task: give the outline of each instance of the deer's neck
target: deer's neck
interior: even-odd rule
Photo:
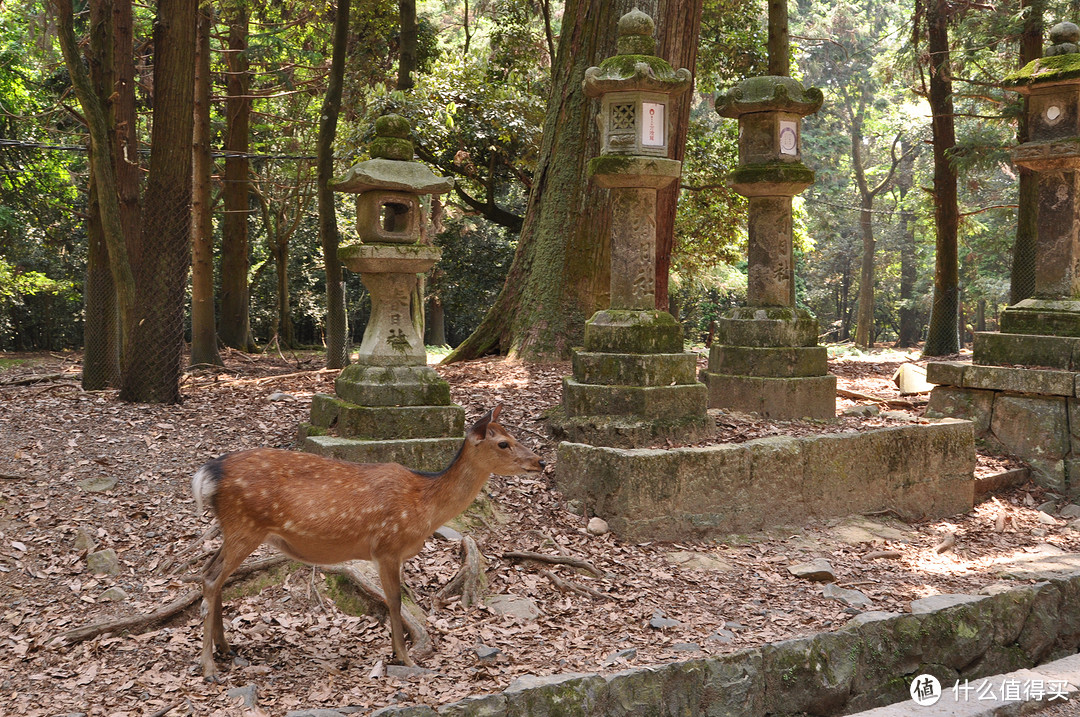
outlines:
[[[469,448],[467,444],[452,465],[440,475],[432,480],[426,491],[426,501],[432,508],[433,523],[436,528],[462,513],[473,501],[490,475],[490,471],[469,460]]]

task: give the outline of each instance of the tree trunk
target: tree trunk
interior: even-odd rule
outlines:
[[[210,44],[211,10],[204,6],[199,9],[196,30],[197,34],[195,78],[192,218],[193,216],[191,290],[191,364],[223,365],[218,350],[215,323],[213,271],[213,231],[211,209],[211,185],[212,161],[210,151],[211,134],[210,115]]]
[[[399,0],[400,35],[399,52],[399,68],[397,82],[397,90],[404,90],[410,89],[415,85],[411,75],[416,68],[418,31],[416,7],[416,0]]]
[[[120,335],[115,286],[110,269],[108,251],[103,231],[96,183],[91,169],[89,182],[88,241],[86,275],[84,287],[84,351],[81,384],[84,390],[91,391],[120,386]]]
[[[439,346],[444,346],[448,344],[445,329],[445,311],[442,303],[438,296],[429,296],[427,314],[427,333],[425,339],[426,345]]]
[[[1038,200],[1037,177],[1033,171],[1025,167],[1018,167],[1019,186],[1018,191],[1018,222],[1012,258],[1010,289],[1010,303],[1014,304],[1033,295],[1035,287],[1035,249],[1037,238]],[[1021,40],[1019,66],[1024,66],[1042,55],[1044,0],[1021,0],[1021,9],[1027,9]],[[1027,120],[1029,99],[1025,95],[1022,99],[1022,109],[1018,122],[1017,142],[1023,143],[1029,139]]]
[[[291,314],[288,279],[289,245],[288,239],[279,237],[278,241],[273,241],[271,248],[274,259],[276,273],[278,342],[280,346],[292,348],[296,345]]]
[[[52,0],[57,15],[57,36],[76,96],[83,110],[90,137],[89,159],[97,192],[102,237],[108,251],[109,267],[115,289],[121,329],[121,371],[127,370],[125,362],[126,349],[135,320],[136,287],[124,234],[115,170],[111,154],[110,127],[106,105],[97,94],[79,53],[73,29],[73,13],[71,0]]]
[[[587,181],[586,162],[599,154],[599,134],[595,119],[600,102],[586,99],[581,84],[587,68],[614,54],[617,19],[636,5],[630,0],[568,0],[564,10],[559,46],[552,72],[552,91],[548,102],[540,154],[516,252],[503,288],[476,331],[443,361],[469,360],[495,351],[528,360],[547,360],[567,357],[571,347],[582,344],[585,319],[608,302],[610,287],[610,254],[609,241],[611,213],[606,191]]]
[[[341,102],[345,57],[347,48],[350,8],[350,0],[338,0],[335,19],[331,67],[321,113],[316,152],[317,156],[317,201],[320,239],[326,276],[326,289],[327,309],[326,324],[327,368],[342,368],[348,364],[349,354],[347,316],[342,266],[336,257],[339,237],[333,192],[327,186],[333,175],[333,145]]]
[[[872,347],[874,335],[873,327],[874,309],[874,280],[875,241],[872,222],[872,197],[864,196],[860,202],[859,224],[862,241],[862,249],[855,345],[864,348]]]
[[[248,212],[250,207],[249,162],[246,156],[226,156],[225,161],[223,195],[224,215],[222,230],[221,283],[219,336],[224,345],[243,351],[251,351],[254,347],[250,332],[248,270],[249,262]],[[226,129],[225,148],[228,153],[248,154],[251,101],[248,96],[250,83],[249,63],[246,55],[249,19],[246,5],[239,2],[229,20],[228,51],[226,55],[228,71],[226,82]]]
[[[778,76],[790,76],[790,47],[788,21],[788,9],[787,0],[768,0],[768,69],[769,75]]]
[[[955,134],[948,38],[948,0],[930,0],[927,10],[928,40],[930,59],[930,77],[929,98],[932,115],[932,126],[934,161],[934,193],[936,245],[935,281],[930,323],[923,356],[941,356],[953,354],[959,350],[957,326],[959,294],[957,172],[950,160],[949,154],[955,146]]]
[[[143,215],[143,246],[155,248],[145,252],[136,278],[139,292],[138,314],[120,394],[121,400],[160,403],[177,403],[181,399],[179,390],[184,342],[184,309],[187,274],[191,261],[192,146],[194,123],[194,67],[198,0],[159,0],[154,29],[154,88],[150,162]]]
[[[666,0],[664,13],[659,17],[657,26],[658,46],[657,53],[674,67],[695,69],[702,16],[703,0]],[[677,182],[657,192],[655,305],[658,310],[669,310],[669,280],[672,251],[674,247],[675,221],[680,188]],[[681,161],[684,157],[693,93],[692,89],[671,100],[672,142],[672,158]]]
[[[915,299],[914,290],[918,272],[915,238],[916,223],[914,213],[905,203],[908,194],[913,184],[913,174],[914,156],[909,153],[911,149],[906,141],[901,143],[901,151],[905,158],[902,162],[898,172],[897,183],[900,199],[900,292],[899,327],[896,348],[911,348],[918,343],[920,336],[920,327],[917,320],[917,312],[914,306]]]

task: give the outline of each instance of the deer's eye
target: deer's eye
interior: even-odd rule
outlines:
[[[498,447],[502,449],[505,449],[509,447],[509,443],[506,441],[501,441],[498,443]]]

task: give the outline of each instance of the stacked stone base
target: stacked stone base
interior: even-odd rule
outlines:
[[[705,387],[696,381],[696,357],[682,351],[682,328],[666,311],[600,311],[586,323],[584,349],[573,351],[573,377],[564,378],[562,406],[549,412],[549,426],[556,438],[598,445],[641,446],[667,439],[683,441],[694,440],[705,433],[707,421]]]
[[[709,407],[758,413],[767,418],[790,419],[808,418],[835,419],[836,377],[828,374],[826,348],[817,346],[818,323],[807,311],[778,307],[744,307],[717,321],[717,337],[710,351],[709,365],[702,378],[708,389]]]
[[[396,462],[419,471],[438,471],[448,466],[459,450],[464,436],[464,409],[451,403],[448,385],[428,366],[399,366],[393,367],[353,365],[343,370],[336,381],[335,396],[317,394],[312,398],[311,421],[300,428],[302,450],[355,462]]]
[[[1063,347],[1075,349],[1070,338],[985,333],[976,335],[975,353],[977,364],[934,362],[927,365],[927,380],[937,385],[931,393],[927,414],[963,418],[973,422],[976,437],[993,447],[1019,457],[1031,465],[1033,478],[1048,489],[1074,497],[1080,495],[1080,374],[1076,369],[1071,351],[1057,351]],[[1017,362],[1019,358],[1044,367],[1058,364],[1062,368],[1028,368],[984,364]]]

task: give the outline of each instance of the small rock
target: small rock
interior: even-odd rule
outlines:
[[[1061,508],[1059,515],[1064,518],[1069,519],[1080,518],[1080,505],[1073,503],[1071,503]]]
[[[742,631],[747,629],[745,625],[735,621],[726,621],[725,626],[728,630],[737,631]]]
[[[916,420],[918,419],[911,414],[904,411],[894,410],[886,411],[881,413],[881,417],[899,421],[912,422],[918,421]]]
[[[981,595],[994,596],[1014,589],[1015,585],[1007,582],[997,581],[983,586],[978,592]]]
[[[666,617],[663,611],[657,610],[653,615],[649,622],[649,626],[655,629],[661,629],[680,626],[682,624],[680,621]]]
[[[101,595],[99,599],[114,602],[122,602],[127,599],[128,595],[120,586],[115,586],[105,590]]]
[[[726,629],[719,629],[710,634],[706,639],[706,642],[716,642],[720,644],[730,644],[734,638],[734,632]]]
[[[268,397],[268,400],[273,402],[286,401],[291,401],[296,400],[296,397],[290,394],[278,391],[278,392],[271,393]]]
[[[485,598],[484,603],[491,611],[498,615],[515,617],[524,621],[531,621],[537,619],[541,614],[539,608],[532,599],[503,594],[497,594]]]
[[[729,572],[735,569],[732,564],[710,554],[693,551],[677,551],[664,556],[667,561],[684,569],[717,572]]]
[[[226,693],[227,697],[234,698],[242,698],[244,707],[255,708],[257,704],[257,686],[254,684],[249,684],[245,686],[229,689]]]
[[[1056,511],[1057,505],[1056,501],[1050,500],[1040,504],[1037,508],[1037,510],[1043,513],[1051,514]]]
[[[80,529],[77,533],[74,543],[74,549],[79,552],[86,552],[88,553],[96,547],[96,541],[86,532]]]
[[[836,600],[854,609],[863,610],[871,606],[872,602],[865,594],[857,590],[848,589],[839,587],[832,583],[828,583],[823,588],[823,595],[827,598]]]
[[[834,582],[836,578],[831,565],[827,559],[819,558],[808,562],[794,565],[788,567],[788,571],[796,577],[817,582]]]
[[[841,415],[848,416],[866,417],[877,416],[880,412],[880,408],[876,405],[859,405],[843,410]]]
[[[118,482],[118,477],[114,476],[97,476],[80,480],[77,485],[83,490],[87,492],[105,492],[114,488]]]
[[[1051,515],[1046,512],[1042,512],[1040,508],[1040,511],[1037,515],[1038,522],[1044,525],[1051,525],[1055,526],[1058,525],[1058,521]]]
[[[600,517],[595,516],[589,520],[587,527],[588,533],[595,536],[600,536],[608,533],[610,530],[608,523]]]
[[[444,541],[451,542],[460,542],[464,536],[460,532],[450,526],[444,525],[435,531],[434,536]]]
[[[234,667],[242,669],[250,666],[251,662],[238,655],[233,657],[232,664]]]
[[[324,708],[315,708],[311,709],[294,710],[286,712],[286,717],[344,717],[344,712],[332,709]]]
[[[386,676],[401,679],[406,679],[423,676],[436,674],[435,670],[420,667],[399,665],[386,665],[385,670]]]
[[[626,661],[634,659],[637,654],[636,648],[627,648],[611,654],[604,658],[602,665],[606,667],[612,666],[621,660]]]
[[[673,643],[670,649],[674,651],[685,652],[697,652],[701,651],[701,647],[694,643]]]
[[[1031,530],[1031,535],[1035,537],[1044,537],[1050,532],[1045,528],[1038,527]]]
[[[87,556],[87,568],[91,573],[98,574],[107,574],[114,575],[120,572],[119,560],[115,551],[111,548],[91,553]]]
[[[478,644],[474,647],[474,651],[480,661],[490,661],[495,659],[502,651],[498,648],[492,647],[481,644]]]

